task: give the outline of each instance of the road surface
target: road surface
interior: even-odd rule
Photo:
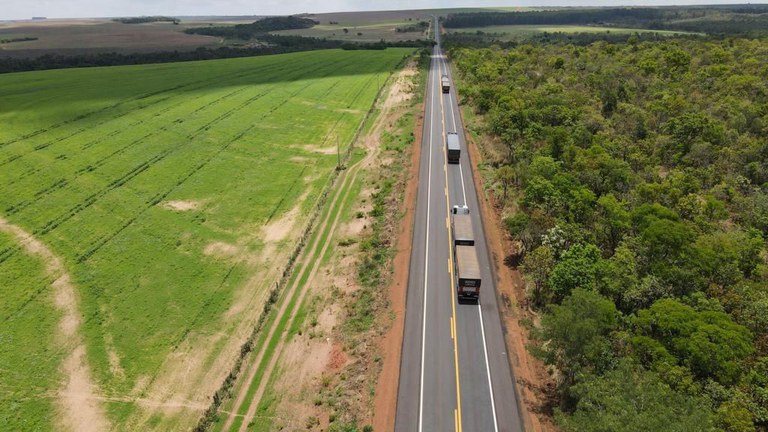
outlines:
[[[395,426],[397,432],[465,431],[470,432],[511,432],[523,430],[518,404],[504,338],[487,244],[484,235],[477,193],[474,186],[461,120],[453,86],[447,94],[442,93],[440,86],[441,76],[451,74],[439,44],[434,49],[429,73],[421,155],[419,184],[406,305],[405,325]],[[456,297],[449,235],[449,207],[466,204],[470,209],[482,279],[480,301],[476,304],[459,304]],[[445,147],[445,132],[459,132],[462,148],[460,164],[448,165]]]

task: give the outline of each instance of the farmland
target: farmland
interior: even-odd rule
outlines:
[[[34,57],[45,54],[72,55],[102,52],[115,52],[124,53],[181,50],[193,50],[199,47],[215,47],[220,46],[219,38],[197,35],[188,35],[181,31],[186,24],[180,26],[169,23],[156,23],[131,25],[112,22],[105,19],[82,19],[80,20],[50,20],[34,22],[26,21],[0,23],[0,39],[19,38],[30,38],[31,40],[0,44],[0,57]]]
[[[108,422],[132,428],[178,429],[191,427],[229,371],[231,363],[259,317],[266,300],[336,164],[337,142],[344,153],[384,80],[411,50],[390,49],[383,51],[321,51],[275,56],[174,64],[47,71],[0,76],[0,215],[48,246],[63,261],[79,300],[80,326],[91,374],[103,400]],[[61,381],[62,344],[55,336],[58,319],[43,262],[27,255],[11,236],[0,237],[0,270],[3,297],[0,337],[0,419],[9,419],[13,429],[26,429],[23,412],[45,412],[36,428],[53,429],[58,421],[52,413],[53,396]],[[40,357],[36,371],[17,372],[27,360]]]

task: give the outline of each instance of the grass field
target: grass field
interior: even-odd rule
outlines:
[[[53,340],[59,317],[53,306],[53,298],[47,293],[51,282],[44,271],[44,264],[38,259],[22,254],[14,254],[6,259],[0,269],[0,322],[0,399],[0,423],[11,430],[52,430],[53,399],[49,396],[57,390],[59,377],[57,370],[64,353],[55,348]],[[15,247],[15,241],[7,234],[0,232],[0,251]]]
[[[613,33],[617,34],[636,33],[654,33],[667,35],[684,34],[691,34],[686,32],[655,30],[611,27],[565,25],[503,25],[501,26],[493,26],[473,28],[450,29],[446,29],[448,33],[475,33],[480,31],[501,40],[520,40],[531,36],[535,34],[544,32],[555,33]]]
[[[287,254],[335,165],[337,139],[345,149],[386,77],[411,50],[322,51],[276,56],[174,64],[36,72],[0,76],[0,215],[35,235],[63,257],[79,293],[89,362],[113,423],[164,428],[194,424],[195,418],[176,411],[179,423],[168,423],[135,402],[136,398],[151,399],[152,407],[167,402],[171,393],[204,405],[210,395],[201,389],[216,389],[229,369],[224,354],[236,351],[255,320],[280,268],[279,258]],[[7,290],[22,299],[3,303],[3,335],[17,334],[16,343],[38,344],[56,323],[55,314],[42,312],[50,305],[39,295],[34,321],[14,320],[28,297],[45,290],[34,263],[25,261],[24,254],[4,239],[0,251],[0,274],[9,275],[29,266],[28,281]],[[29,375],[6,375],[6,371],[22,367],[19,357],[0,358],[0,390],[12,396],[23,387],[38,388]],[[57,383],[56,366],[34,375],[39,380]],[[0,419],[12,417],[11,404],[2,403]],[[40,326],[43,336],[32,339],[32,325]],[[39,350],[52,349],[56,342],[48,340]]]

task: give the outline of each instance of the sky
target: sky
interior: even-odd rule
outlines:
[[[506,0],[501,0],[0,0],[0,20],[27,19],[33,16],[42,16],[50,18],[70,18],[163,15],[179,16],[212,15],[285,15],[289,14],[354,11],[448,8],[463,7],[520,6],[580,6],[659,5],[732,4],[748,3],[748,0],[718,0],[712,1],[690,0]],[[765,3],[765,1],[753,1],[750,3]]]

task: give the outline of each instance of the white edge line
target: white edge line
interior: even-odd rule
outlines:
[[[425,239],[424,283],[423,317],[422,322],[421,366],[420,381],[419,414],[419,432],[423,431],[423,405],[424,383],[425,342],[426,340],[426,323],[428,291],[428,273],[427,268],[429,248],[429,234],[431,191],[432,145],[432,131],[433,125],[430,118],[428,146],[429,155],[427,193],[427,210],[426,217],[427,221]],[[432,92],[430,96],[430,116],[434,113],[434,89],[432,88]],[[433,79],[433,88],[435,80]]]
[[[484,352],[489,389],[490,396],[491,402],[491,406],[494,424],[494,431],[498,432],[497,415],[496,417],[495,403],[493,393],[493,387],[491,377],[487,351],[486,340],[484,329],[482,309],[480,303],[478,303],[478,308],[480,320],[481,330]]]
[[[461,163],[459,163],[460,176],[462,188],[464,205],[468,204],[467,203],[465,186],[464,181],[463,170],[461,166]]]

